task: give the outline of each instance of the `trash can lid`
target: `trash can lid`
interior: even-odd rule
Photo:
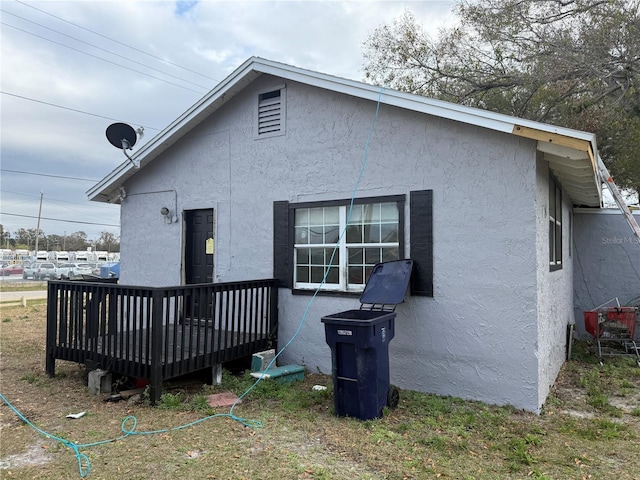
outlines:
[[[402,302],[405,296],[413,266],[413,260],[407,259],[380,263],[375,265],[367,282],[359,301],[363,304],[397,305]]]

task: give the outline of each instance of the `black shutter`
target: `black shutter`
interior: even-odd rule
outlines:
[[[411,291],[412,295],[433,297],[433,190],[428,190],[410,192],[410,256],[414,261],[414,271],[412,277]]]
[[[274,247],[273,258],[274,262],[273,269],[274,278],[279,279],[279,287],[292,288],[292,272],[291,268],[292,250],[292,246],[289,236],[289,202],[285,201],[276,201],[273,205],[273,249]]]

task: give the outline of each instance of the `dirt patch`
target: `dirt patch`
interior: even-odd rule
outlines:
[[[24,452],[6,456],[6,457],[0,459],[0,469],[4,470],[21,468],[28,466],[37,466],[44,465],[52,461],[53,457],[47,453],[48,446],[41,442],[38,442],[30,446]]]

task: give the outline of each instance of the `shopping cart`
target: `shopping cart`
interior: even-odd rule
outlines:
[[[640,342],[634,337],[636,323],[640,317],[639,308],[622,306],[606,307],[601,306],[593,310],[584,312],[585,330],[597,341],[597,355],[602,365],[604,356],[634,356],[640,368]]]

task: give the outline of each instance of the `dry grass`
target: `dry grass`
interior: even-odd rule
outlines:
[[[400,406],[377,421],[363,421],[335,417],[332,413],[331,377],[306,373],[305,381],[283,386],[263,381],[234,410],[234,415],[262,421],[262,428],[250,428],[226,416],[213,417],[187,428],[148,435],[136,434],[112,443],[80,448],[92,465],[87,478],[100,479],[401,479],[442,478],[465,479],[637,479],[640,472],[640,462],[637,446],[640,441],[640,369],[629,359],[610,359],[602,367],[577,347],[578,360],[566,363],[542,415],[537,416],[507,408],[405,391],[401,393]],[[121,423],[128,415],[137,417],[136,432],[171,429],[219,413],[206,404],[207,394],[228,389],[240,395],[251,383],[249,376],[224,373],[224,386],[215,388],[198,383],[168,390],[160,406],[154,408],[142,403],[109,403],[87,393],[83,369],[74,363],[57,362],[56,377],[50,380],[44,372],[45,305],[1,309],[0,355],[1,393],[26,417],[43,431],[79,444],[89,444],[122,436]],[[0,403],[0,478],[66,479],[81,478],[73,449],[42,435],[24,423],[8,406]],[[85,416],[76,420],[65,419],[67,414],[87,411]],[[312,392],[314,383],[329,386],[328,392]]]

